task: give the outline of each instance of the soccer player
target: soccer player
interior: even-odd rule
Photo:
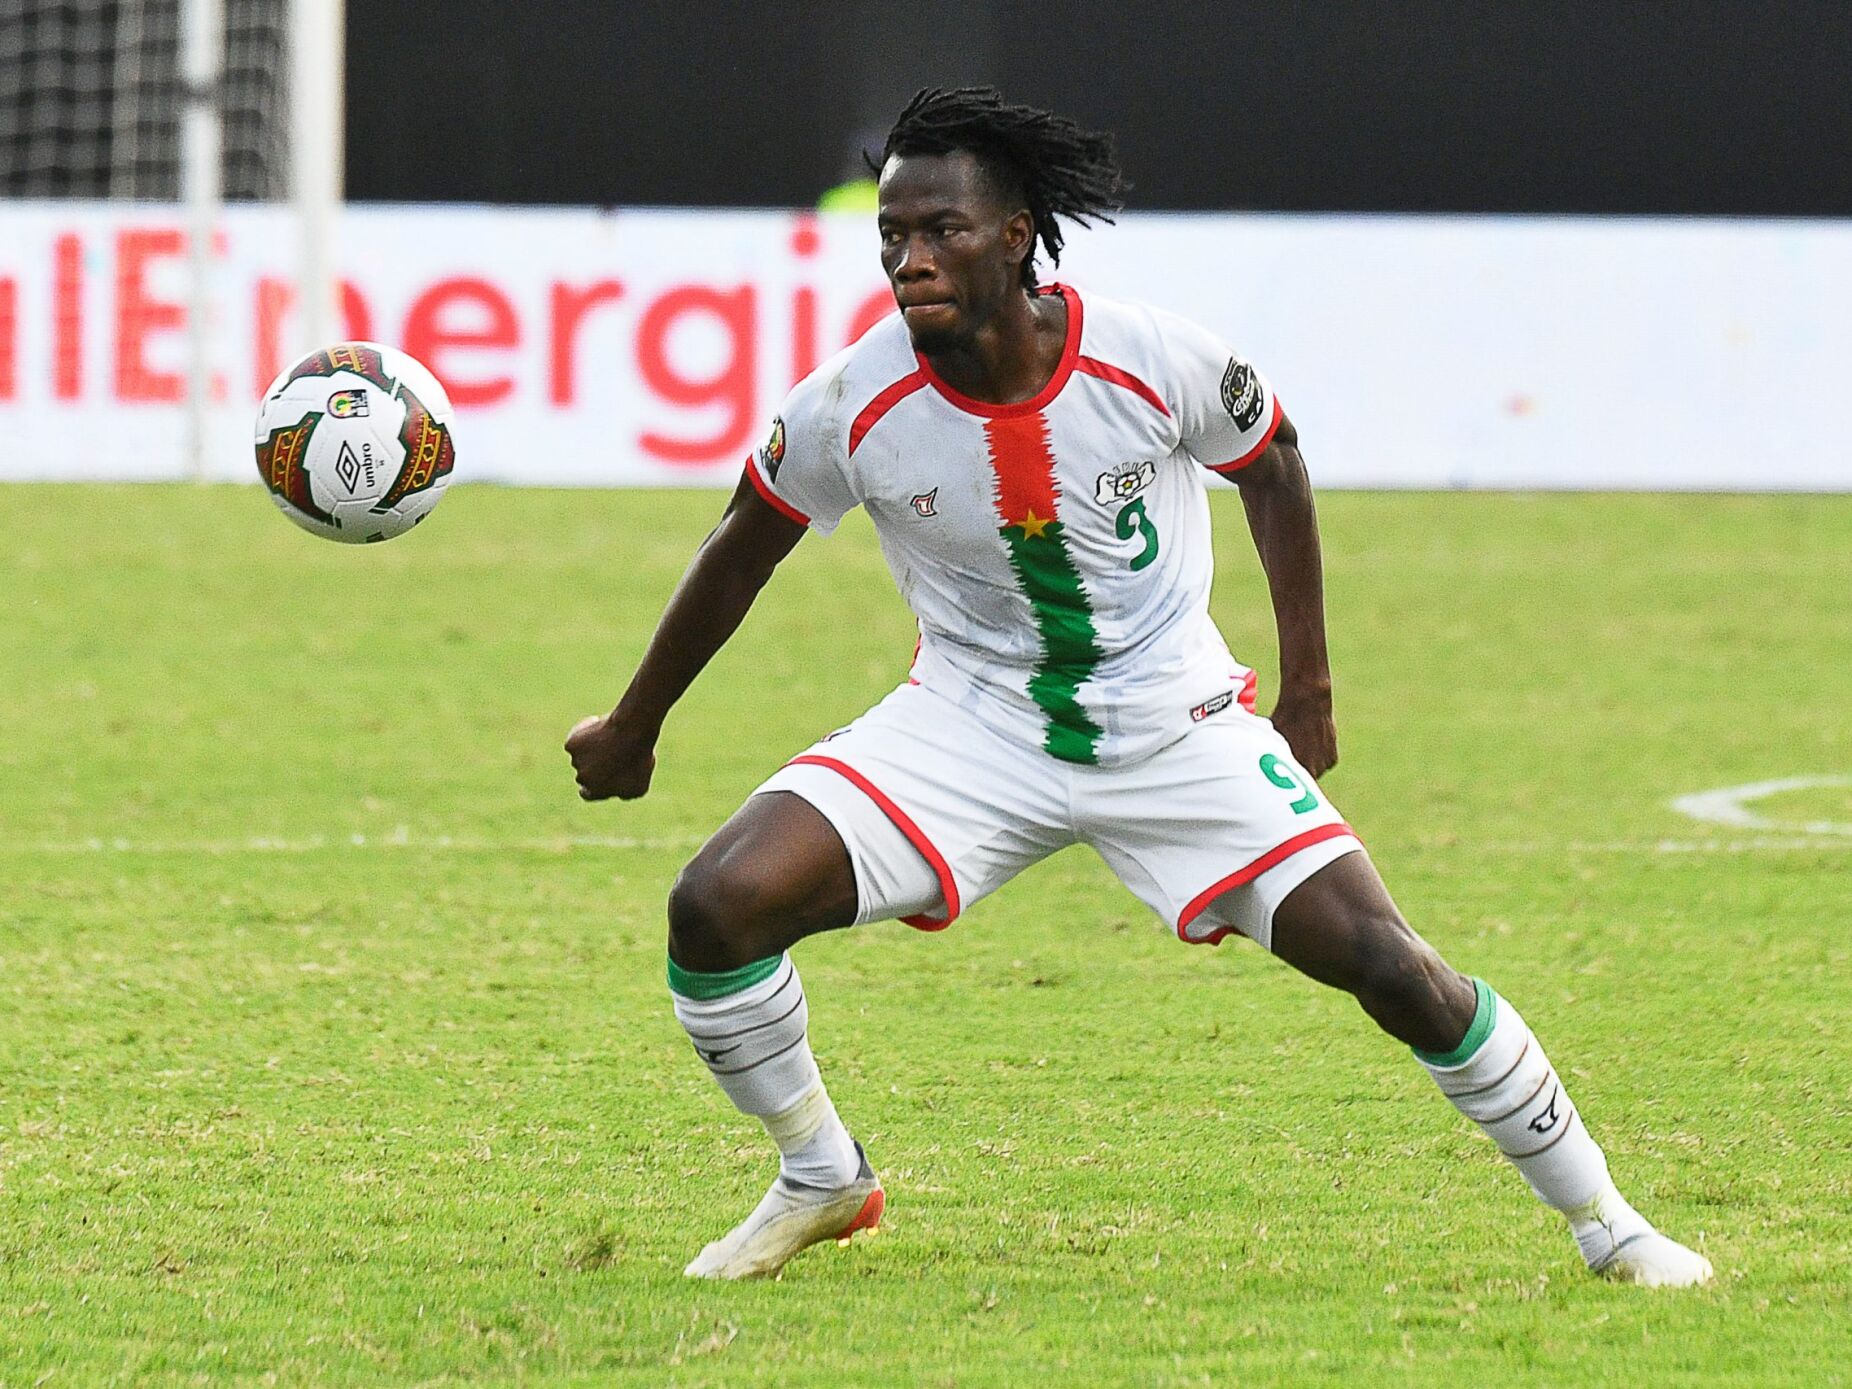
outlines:
[[[1564,1216],[1590,1269],[1648,1285],[1701,1284],[1713,1275],[1708,1260],[1659,1233],[1623,1198],[1555,1069],[1518,1011],[1483,982],[1459,974],[1406,925],[1356,836],[1314,781],[1336,762],[1318,528],[1297,434],[1265,377],[1205,329],[1156,309],[1037,281],[1036,243],[1057,263],[1067,220],[1109,219],[1123,191],[1110,137],[982,89],[922,90],[902,112],[885,143],[879,181],[880,254],[900,310],[797,385],[670,602],[629,688],[611,715],[582,720],[566,742],[585,799],[644,795],[662,723],[808,528],[827,534],[857,504],[866,509],[921,635],[910,677],[863,717],[794,758],[760,787],[685,867],[669,897],[669,983],[675,1012],[713,1076],[739,1110],[761,1118],[781,1154],[780,1174],[756,1209],[687,1265],[691,1277],[770,1276],[805,1246],[876,1225],[885,1201],[877,1176],[833,1107],[808,1045],[806,996],[788,949],[813,933],[894,917],[932,931],[1042,857],[1084,842],[1187,943],[1214,943],[1238,931],[1318,982],[1345,990],[1428,1070],[1445,1096],[1489,1135],[1541,1199]],[[1276,611],[1282,686],[1269,719],[1257,715],[1254,672],[1233,659],[1207,612],[1212,566],[1204,469],[1237,483]]]

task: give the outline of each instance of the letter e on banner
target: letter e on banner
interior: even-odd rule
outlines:
[[[177,332],[186,326],[185,304],[152,298],[147,282],[150,261],[186,254],[185,236],[176,228],[123,230],[117,236],[115,379],[116,396],[124,402],[178,402],[184,397],[185,379],[180,373],[153,370],[148,364],[146,354],[149,338],[156,333]]]
[[[506,375],[468,380],[446,366],[445,359],[453,348],[506,351],[519,345],[519,327],[513,305],[498,288],[480,278],[460,277],[438,281],[416,299],[408,312],[403,335],[404,350],[428,367],[440,379],[455,406],[493,405],[513,393],[513,377]],[[472,311],[469,323],[458,325],[458,315]]]

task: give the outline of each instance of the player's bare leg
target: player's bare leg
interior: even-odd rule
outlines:
[[[771,1276],[806,1246],[875,1227],[885,1206],[882,1189],[859,1145],[848,1135],[824,1087],[807,1040],[808,1009],[796,969],[785,951],[805,936],[850,925],[856,916],[856,886],[848,854],[831,823],[799,796],[776,792],[753,796],[713,837],[680,876],[669,898],[669,979],[676,1013],[709,1070],[738,1108],[761,1119],[781,1151],[780,1174],[756,1209],[727,1235],[705,1247],[684,1271],[690,1276],[720,1278]]]
[[[1604,1154],[1589,1134],[1563,1084],[1521,1016],[1485,984],[1457,973],[1405,923],[1368,857],[1354,852],[1326,866],[1289,895],[1274,914],[1273,952],[1315,980],[1348,991],[1386,1032],[1410,1047],[1452,1103],[1495,1141],[1541,1199],[1566,1217],[1589,1266],[1600,1274],[1650,1286],[1683,1286],[1707,1282],[1713,1276],[1709,1260],[1660,1234],[1625,1201],[1610,1178]]]

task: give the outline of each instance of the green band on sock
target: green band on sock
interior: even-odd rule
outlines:
[[[1473,978],[1476,999],[1476,1011],[1464,1037],[1458,1046],[1444,1054],[1426,1053],[1414,1050],[1415,1057],[1426,1065],[1441,1068],[1449,1068],[1463,1064],[1476,1054],[1491,1032],[1495,1021],[1497,996],[1490,986],[1478,978]]]
[[[727,996],[747,989],[769,977],[784,958],[782,954],[755,961],[730,971],[707,973],[684,969],[672,959],[668,960],[667,973],[669,987],[673,992],[685,998],[696,1000],[709,1000]]]

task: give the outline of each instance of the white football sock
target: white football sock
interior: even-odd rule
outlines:
[[[1514,1008],[1482,981],[1473,980],[1479,1006],[1462,1044],[1447,1055],[1415,1054],[1456,1108],[1479,1125],[1519,1170],[1538,1198],[1567,1217],[1587,1262],[1599,1268],[1624,1241],[1653,1229],[1621,1196],[1609,1176],[1606,1161],[1533,1033]]]
[[[854,1181],[863,1161],[825,1090],[807,1039],[808,1005],[794,964],[785,954],[721,974],[687,971],[670,962],[670,985],[675,1012],[705,1064],[738,1110],[760,1118],[781,1151],[781,1176],[809,1186],[835,1190]]]

